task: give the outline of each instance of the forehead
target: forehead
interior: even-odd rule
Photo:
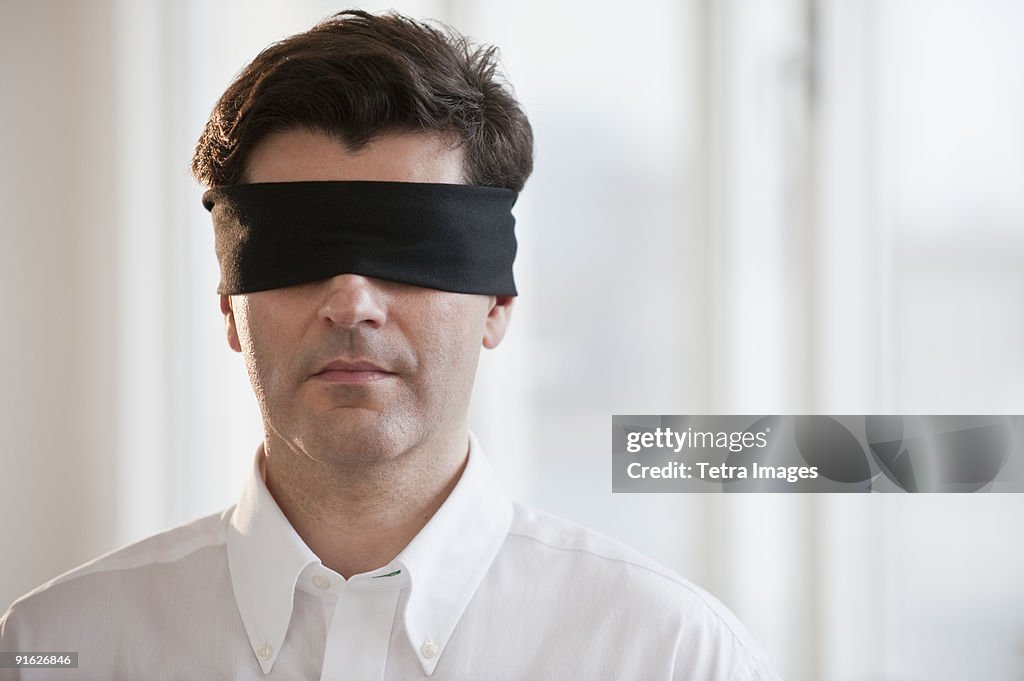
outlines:
[[[274,132],[261,140],[250,152],[246,168],[246,180],[251,183],[317,181],[386,181],[454,184],[465,184],[462,148],[450,146],[439,134],[416,132],[396,132],[375,137],[359,149],[353,150],[342,142],[328,135],[303,129]]]

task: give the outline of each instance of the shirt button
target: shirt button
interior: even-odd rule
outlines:
[[[421,648],[421,652],[423,656],[429,659],[435,657],[438,652],[438,646],[428,638],[423,644]]]
[[[321,575],[317,574],[318,575],[313,576],[312,581],[315,586],[320,589],[323,590],[327,589],[330,585],[329,580]]]
[[[260,659],[264,661],[268,660],[272,656],[273,652],[273,647],[268,644],[264,644],[258,649],[257,654]]]

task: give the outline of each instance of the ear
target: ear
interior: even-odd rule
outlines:
[[[498,346],[505,334],[509,323],[515,298],[514,296],[493,296],[491,301],[484,327],[483,346],[488,349],[492,349]]]
[[[220,309],[225,318],[225,324],[227,340],[230,347],[236,352],[241,352],[241,348],[238,335],[234,314],[230,297],[226,295],[220,295]]]

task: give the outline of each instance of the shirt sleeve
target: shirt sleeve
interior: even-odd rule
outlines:
[[[696,607],[691,600],[676,640],[671,675],[672,681],[782,681],[773,669],[767,657],[747,630],[721,602],[706,592],[698,591],[702,607]]]

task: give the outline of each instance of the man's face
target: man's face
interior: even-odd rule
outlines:
[[[384,461],[421,444],[453,438],[464,428],[480,347],[495,347],[504,335],[514,298],[451,293],[351,274],[344,274],[316,282],[249,294],[220,297],[230,346],[243,354],[270,440],[278,439],[314,459],[337,464],[357,464]],[[403,133],[379,137],[355,153],[328,136],[303,130],[273,133],[253,149],[247,165],[247,180],[252,183],[301,181],[358,180],[446,183],[463,183],[462,151],[448,147],[439,137],[422,133]]]

